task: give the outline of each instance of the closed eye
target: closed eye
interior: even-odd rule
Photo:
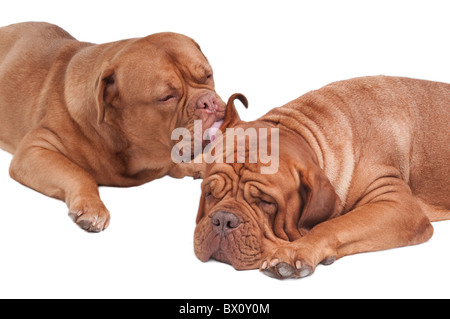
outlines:
[[[203,81],[205,84],[209,82],[213,77],[213,76],[212,72],[211,74],[207,74],[203,79]]]
[[[259,208],[264,212],[267,214],[275,214],[278,209],[278,207],[276,203],[266,201],[262,200],[261,200],[259,204]]]
[[[172,95],[167,95],[167,96],[159,100],[161,102],[165,102],[170,100],[176,97]]]

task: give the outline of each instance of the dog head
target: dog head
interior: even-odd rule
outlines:
[[[87,49],[85,55],[79,54],[77,62],[93,63],[93,75],[90,89],[93,94],[80,97],[80,90],[90,90],[76,83],[87,81],[74,80],[67,87],[69,102],[73,105],[71,111],[78,122],[88,122],[105,139],[105,147],[110,147],[118,153],[126,152],[122,159],[126,162],[127,170],[126,174],[134,176],[145,170],[157,170],[171,165],[171,148],[176,142],[171,139],[171,133],[175,128],[184,127],[194,134],[194,120],[200,120],[202,124],[202,136],[209,128],[221,126],[226,113],[226,105],[215,91],[215,86],[212,68],[196,42],[190,38],[177,33],[159,33],[143,38],[125,40],[96,46]],[[69,71],[76,74],[70,78],[85,78],[86,74],[78,74],[75,62]]]
[[[257,145],[269,145],[268,153],[279,151],[279,169],[262,175],[261,169],[268,166],[259,149],[256,155],[250,149],[251,141],[250,134],[244,134],[245,148],[245,162],[239,159],[238,149],[239,137],[234,140],[234,162],[230,163],[230,150],[224,151],[221,164],[216,161],[208,165],[205,178],[202,184],[202,191],[197,218],[197,225],[194,238],[194,250],[199,259],[205,262],[211,258],[230,264],[237,269],[257,269],[264,255],[271,247],[299,239],[316,225],[338,215],[340,201],[328,179],[318,165],[316,156],[303,138],[292,131],[261,121],[247,123],[242,123],[237,126],[248,132],[254,127],[258,138]],[[279,142],[272,138],[278,128]],[[266,128],[273,131],[265,134],[262,128]],[[231,137],[227,133],[226,140]]]

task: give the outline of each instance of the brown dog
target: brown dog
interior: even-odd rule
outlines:
[[[171,148],[176,141],[170,140],[173,128],[182,127],[193,130],[194,120],[201,120],[204,131],[224,117],[225,104],[215,92],[212,68],[194,40],[180,34],[164,33],[99,45],[80,42],[59,27],[45,23],[23,23],[0,28],[0,147],[14,154],[10,169],[11,176],[18,181],[42,193],[65,201],[73,218],[83,229],[96,232],[105,229],[109,225],[110,216],[99,196],[97,185],[134,186],[159,178],[167,174],[174,177],[201,175],[201,165],[174,164],[171,159]]]
[[[311,274],[319,263],[328,264],[346,255],[421,243],[429,239],[434,231],[429,221],[450,219],[450,84],[380,76],[359,78],[330,84],[319,90],[310,92],[284,106],[273,110],[253,123],[236,122],[234,127],[244,129],[246,133],[256,127],[260,143],[267,141],[272,151],[279,152],[279,168],[275,174],[261,174],[261,152],[254,163],[249,163],[250,145],[246,144],[246,163],[213,163],[208,165],[202,187],[202,192],[195,233],[195,253],[203,262],[211,258],[231,264],[237,269],[251,269],[258,268],[266,274],[278,278],[303,277]],[[280,145],[275,145],[270,137],[277,132]],[[261,128],[268,129],[272,132],[261,137]],[[240,139],[249,140],[251,133]]]

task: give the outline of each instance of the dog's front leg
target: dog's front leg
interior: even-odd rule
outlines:
[[[59,139],[50,132],[44,129],[38,129],[25,136],[14,155],[10,168],[10,174],[13,179],[45,195],[65,201],[69,208],[69,216],[82,228],[88,231],[95,232],[99,232],[105,229],[109,225],[110,215],[99,196],[98,186],[94,178],[83,169],[61,153],[58,146],[61,145]]]
[[[273,248],[268,252],[261,265],[260,270],[270,276],[279,278],[304,277],[313,273],[316,266],[320,263],[327,265],[342,257],[356,253],[382,250],[421,243],[429,239],[433,233],[433,228],[429,220],[412,194],[407,184],[399,179],[391,177],[376,181],[381,185],[361,199],[359,205],[345,215],[332,219],[317,225],[302,238],[285,245]]]

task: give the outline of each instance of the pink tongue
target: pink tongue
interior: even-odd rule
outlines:
[[[217,121],[208,129],[208,133],[210,137],[210,141],[213,142],[215,140],[217,132],[222,124],[223,122],[223,120],[219,120],[221,121]]]

